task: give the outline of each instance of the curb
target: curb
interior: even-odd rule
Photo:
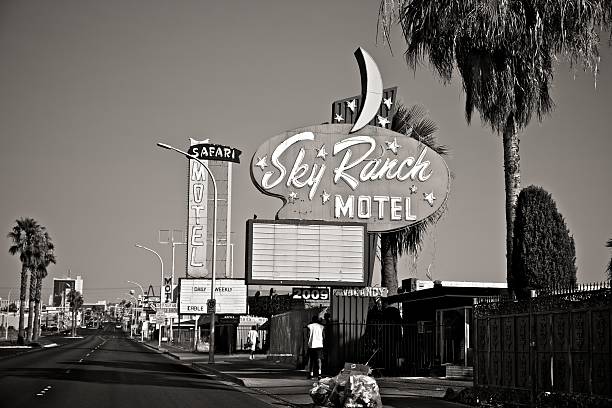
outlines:
[[[238,377],[223,372],[206,364],[194,362],[190,365],[195,369],[207,372],[213,374],[226,381],[232,382],[236,384],[247,388],[243,380]]]
[[[286,405],[293,408],[304,408],[303,405],[296,404],[281,397],[275,394],[269,392],[260,388],[254,387],[250,387],[246,386],[243,380],[238,377],[223,372],[205,364],[199,363],[192,363],[193,368],[199,371],[205,371],[211,374],[217,375],[219,377],[223,380],[231,382],[240,386],[256,392],[260,394],[281,402]]]

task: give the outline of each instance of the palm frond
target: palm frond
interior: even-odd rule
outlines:
[[[445,155],[449,152],[446,146],[438,144],[435,134],[438,129],[437,124],[427,116],[427,111],[422,105],[414,105],[408,108],[402,103],[398,101],[396,107],[396,112],[392,119],[391,128],[392,130],[417,140],[436,152],[441,155]],[[428,229],[431,225],[435,224],[446,211],[446,205],[444,205],[432,215],[418,223],[396,231],[383,234],[388,241],[389,248],[394,257],[401,256],[404,252],[415,253],[422,249],[422,244]]]
[[[526,127],[534,114],[540,120],[554,108],[550,94],[555,58],[559,56],[568,60],[572,69],[580,67],[596,76],[599,68],[599,51],[600,33],[611,28],[612,0],[556,0],[544,2],[533,0],[522,1],[440,0],[382,0],[378,20],[388,42],[391,25],[400,24],[406,44],[405,59],[413,70],[427,61],[445,83],[449,83],[456,69],[460,73],[466,98],[465,107],[466,120],[470,123],[473,111],[478,110],[481,120],[497,132],[502,132],[509,118],[513,118],[520,129]]]

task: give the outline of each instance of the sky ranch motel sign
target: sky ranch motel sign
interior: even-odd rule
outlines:
[[[396,230],[420,222],[437,211],[446,201],[449,189],[450,175],[447,165],[441,156],[417,140],[381,127],[366,126],[351,134],[351,124],[326,124],[287,131],[268,140],[257,149],[251,161],[251,178],[259,190],[265,194],[280,198],[284,204],[277,214],[277,219],[299,219],[344,222],[367,222],[368,232],[382,232]]]

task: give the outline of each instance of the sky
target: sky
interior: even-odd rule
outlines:
[[[113,303],[135,287],[125,281],[159,285],[159,263],[156,256],[134,247],[135,242],[156,249],[170,266],[171,247],[157,243],[159,229],[186,229],[186,160],[154,146],[159,141],[186,149],[191,137],[242,149],[242,164],[234,167],[232,238],[235,245],[234,276],[244,276],[245,222],[255,214],[261,219],[273,219],[281,201],[259,193],[249,178],[249,160],[259,145],[281,132],[331,120],[331,102],[360,93],[360,76],[353,53],[360,45],[371,54],[380,69],[385,87],[397,86],[400,99],[407,105],[422,104],[439,127],[438,141],[451,149],[446,161],[453,175],[446,215],[429,233],[415,263],[408,256],[400,259],[400,279],[411,276],[447,280],[505,281],[505,230],[502,143],[475,115],[471,125],[466,124],[460,80],[444,85],[425,64],[414,73],[404,62],[400,32],[392,33],[392,51],[377,35],[378,2],[369,0],[319,1],[172,1],[96,0],[9,1],[0,2],[0,234],[5,237],[19,217],[32,217],[47,228],[56,245],[57,263],[51,267],[42,294],[47,300],[54,277],[82,276],[86,302],[105,299]],[[561,60],[557,64],[551,93],[557,108],[540,123],[536,119],[520,134],[521,185],[539,185],[551,193],[575,240],[579,282],[603,281],[610,252],[604,244],[612,235],[611,137],[612,49],[603,40],[599,76],[572,70]],[[9,238],[1,238],[5,249],[0,252],[0,297],[18,293],[20,262],[8,253]],[[176,268],[179,275],[185,268],[184,250],[177,250]]]

